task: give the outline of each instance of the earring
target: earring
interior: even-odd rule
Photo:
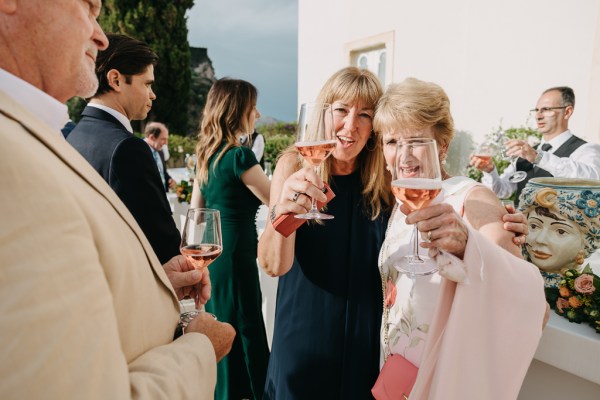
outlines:
[[[585,252],[582,250],[580,250],[577,254],[575,261],[578,265],[582,265],[584,263],[585,259]]]

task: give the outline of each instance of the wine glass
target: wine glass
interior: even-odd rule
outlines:
[[[435,140],[427,138],[410,138],[412,139],[399,140],[397,144],[396,153],[392,170],[392,191],[397,200],[401,202],[409,208],[411,212],[418,210],[429,205],[441,191],[442,185],[439,157]],[[393,266],[400,271],[415,275],[428,275],[437,271],[437,264],[428,257],[419,255],[419,235],[416,223],[414,229],[412,237],[412,253]]]
[[[472,154],[475,157],[479,158],[485,164],[481,164],[486,166],[490,164],[494,156],[498,152],[499,148],[497,143],[489,139],[484,142],[478,145],[475,150]]]
[[[186,216],[182,234],[180,249],[181,254],[186,257],[196,270],[202,270],[210,265],[222,252],[222,238],[220,216],[219,211],[214,209],[200,208],[193,208],[188,210]],[[180,303],[184,312],[182,313],[181,318],[189,321],[199,313],[204,311],[204,306],[192,311],[187,311],[193,304],[195,307],[195,299],[183,299]]]
[[[506,148],[502,146],[501,153],[503,158],[509,160],[512,168],[514,172],[507,177],[508,181],[513,183],[517,183],[525,180],[527,176],[527,172],[523,171],[517,171],[517,167],[516,164],[518,157],[510,156],[506,155]],[[500,130],[498,137],[498,143],[504,143],[508,138],[503,130]]]
[[[336,146],[333,123],[333,116],[331,105],[327,103],[306,103],[301,106],[297,131],[297,139],[295,146],[304,159],[314,168],[318,175],[320,164],[332,153]],[[295,215],[296,218],[307,219],[330,219],[334,216],[319,212],[316,206],[316,200],[312,197],[312,205],[309,212]]]

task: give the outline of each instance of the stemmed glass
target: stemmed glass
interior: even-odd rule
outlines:
[[[413,138],[398,141],[392,172],[392,191],[397,200],[401,202],[409,208],[411,212],[428,206],[441,191],[442,187],[441,173],[436,143],[434,139],[424,138]],[[415,223],[412,238],[412,253],[393,266],[400,271],[415,275],[430,275],[438,270],[436,263],[428,257],[419,255],[419,236],[417,227]]]
[[[306,103],[301,105],[297,130],[297,139],[295,146],[304,159],[314,168],[318,175],[319,168],[325,159],[332,153],[336,146],[336,142],[333,124],[333,116],[331,105],[327,103]],[[310,211],[304,214],[299,214],[295,215],[296,218],[307,219],[330,219],[335,218],[331,215],[319,212],[316,206],[316,200],[312,197],[312,205]]]
[[[499,149],[498,145],[494,141],[488,140],[478,145],[472,155],[476,157],[487,164],[484,165],[488,165],[492,160],[493,156],[497,153]]]
[[[222,252],[222,239],[220,215],[219,211],[214,209],[200,208],[194,208],[187,211],[185,222],[182,233],[182,238],[180,248],[181,255],[184,255],[197,270],[202,270],[210,265]],[[190,320],[201,312],[204,312],[204,305],[193,311],[187,311],[182,313],[180,318]],[[190,308],[191,303],[196,303],[195,299],[189,300],[184,299],[180,302],[184,311]]]
[[[514,172],[507,177],[508,181],[513,183],[517,183],[522,181],[526,179],[527,175],[526,171],[517,171],[517,167],[516,164],[518,157],[511,157],[506,154],[506,148],[502,146],[501,153],[503,158],[509,160],[512,168]],[[505,134],[503,130],[500,130],[497,137],[499,143],[503,143],[508,139]]]

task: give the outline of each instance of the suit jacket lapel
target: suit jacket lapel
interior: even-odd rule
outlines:
[[[17,122],[41,142],[85,181],[89,183],[94,189],[110,203],[115,210],[130,227],[138,238],[143,247],[155,274],[166,287],[175,295],[173,288],[168,279],[148,241],[130,212],[110,187],[102,178],[76,150],[68,144],[59,132],[53,130],[15,102],[0,90],[0,112],[8,118]]]

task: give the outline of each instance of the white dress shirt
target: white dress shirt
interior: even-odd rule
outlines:
[[[574,135],[568,129],[548,142],[542,140],[538,147],[540,150],[543,144],[548,143],[553,147],[550,150],[543,152],[543,156],[537,166],[551,173],[554,177],[567,178],[600,179],[600,145],[593,143],[586,143],[579,147],[568,157],[559,157],[552,154],[562,145]],[[517,184],[509,182],[508,177],[516,170],[511,163],[500,176],[495,168],[489,173],[483,172],[482,183],[494,191],[499,198],[508,198],[517,190]]]
[[[133,129],[132,128],[131,123],[127,117],[121,113],[111,108],[101,104],[91,102],[87,104],[89,105],[88,106],[94,107],[102,110],[108,113],[114,117],[131,133],[133,133]]]
[[[259,163],[264,153],[265,143],[264,138],[262,134],[258,134],[255,140],[253,141],[252,146],[252,150],[254,153]]]
[[[3,91],[20,105],[52,128],[62,137],[61,130],[69,120],[68,107],[51,96],[36,87],[14,75],[0,68],[0,91]]]

